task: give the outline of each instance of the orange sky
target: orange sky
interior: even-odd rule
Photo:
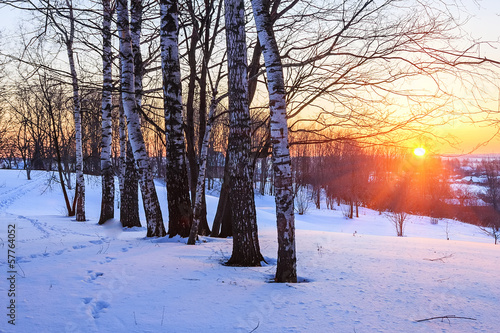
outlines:
[[[439,153],[448,154],[455,154],[470,153],[473,149],[475,154],[500,154],[500,136],[494,137],[497,129],[493,127],[481,126],[463,125],[451,128],[451,127],[440,129],[444,133],[448,133],[456,137],[459,141],[458,148],[454,148],[446,145],[437,148]]]

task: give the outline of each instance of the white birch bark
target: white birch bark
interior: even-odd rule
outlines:
[[[126,164],[126,157],[127,149],[128,135],[126,125],[127,127],[122,103],[120,96],[119,117],[119,138],[120,146],[119,169],[119,181],[120,193],[123,193],[124,189],[125,176]]]
[[[169,226],[168,230],[169,238],[178,235],[186,238],[189,234],[192,222],[192,210],[189,189],[186,161],[185,143],[183,129],[182,106],[182,90],[178,44],[178,9],[177,0],[160,0],[160,7],[161,25],[160,29],[164,106],[167,151],[166,166],[166,172],[167,194],[169,214]]]
[[[103,79],[102,102],[102,125],[101,148],[101,165],[102,187],[101,213],[99,221],[99,224],[103,224],[108,220],[114,217],[114,194],[115,190],[114,181],[114,177],[111,158],[112,138],[112,117],[111,113],[112,107],[112,62],[111,39],[111,23],[112,17],[111,0],[103,0],[103,21],[102,25],[103,47],[103,54],[102,58],[103,64]]]
[[[81,109],[81,103],[79,93],[78,77],[75,63],[73,47],[75,31],[75,21],[72,3],[68,0],[66,1],[69,11],[69,18],[70,30],[67,32],[65,40],[71,75],[73,92],[73,101],[75,128],[76,165],[76,187],[75,191],[76,201],[76,221],[86,221],[85,210],[85,181],[83,171],[83,153],[82,132]]]
[[[257,228],[250,153],[251,136],[250,125],[250,117],[248,101],[247,58],[247,53],[245,27],[245,8],[243,0],[225,0],[225,14],[228,69],[228,86],[230,130],[227,150],[230,175],[230,203],[232,220],[233,246],[232,255],[226,265],[247,266],[259,266],[263,258],[260,252]]]
[[[149,160],[145,144],[140,125],[139,108],[136,101],[135,91],[134,66],[134,61],[132,49],[127,0],[117,0],[117,22],[119,34],[120,53],[122,70],[121,76],[122,94],[124,112],[127,118],[127,126],[129,139],[133,152],[139,175],[139,180],[143,201],[147,223],[147,237],[162,237],[166,235],[153,177],[149,164]]]
[[[290,155],[288,145],[288,130],[286,112],[286,99],[283,69],[277,43],[275,39],[272,22],[268,7],[264,5],[264,0],[252,0],[253,11],[259,39],[262,49],[266,68],[268,89],[269,93],[271,138],[273,152],[272,157],[273,165],[277,221],[278,239],[278,255],[277,268],[275,282],[297,282],[294,213],[294,206]]]
[[[132,151],[128,139],[126,124],[126,121],[123,108],[122,98],[120,98],[120,121],[119,125],[120,139],[120,218],[123,227],[141,227],[139,212],[138,185],[138,178]]]

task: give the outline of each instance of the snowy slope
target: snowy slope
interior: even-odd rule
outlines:
[[[407,237],[397,238],[388,218],[363,208],[359,219],[345,220],[340,209],[334,211],[312,209],[305,215],[297,217],[298,273],[303,282],[296,284],[270,284],[275,268],[277,246],[272,196],[256,197],[261,248],[268,264],[262,267],[244,268],[226,267],[221,265],[231,254],[231,240],[205,237],[197,246],[187,246],[184,238],[145,239],[145,227],[124,232],[117,221],[107,226],[98,226],[100,199],[100,182],[89,177],[87,189],[87,222],[81,223],[64,216],[64,206],[58,188],[46,189],[47,172],[35,172],[33,181],[26,181],[24,172],[0,170],[0,282],[0,300],[4,313],[0,322],[0,332],[252,332],[444,332],[499,332],[498,313],[500,301],[500,247],[474,227],[454,221],[439,221],[439,225],[431,225],[427,218],[413,216],[406,229]],[[7,228],[8,224],[16,224],[16,326],[8,324],[8,301]],[[477,319],[457,319],[416,322],[417,319],[451,315]],[[217,197],[207,197],[209,221],[214,217]],[[162,203],[166,203],[166,191],[159,183],[157,188]],[[446,240],[446,223],[451,241]]]

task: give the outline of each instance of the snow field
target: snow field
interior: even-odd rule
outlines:
[[[203,237],[197,246],[187,246],[182,238],[145,239],[145,227],[123,231],[117,219],[105,226],[97,226],[100,206],[100,182],[89,177],[87,189],[87,222],[81,223],[64,216],[63,201],[58,188],[46,189],[47,172],[34,172],[32,181],[27,181],[24,172],[0,170],[0,268],[0,299],[7,314],[7,224],[16,224],[17,277],[16,282],[16,326],[9,325],[4,313],[0,322],[0,332],[252,332],[433,332],[498,332],[500,248],[473,226],[454,221],[441,220],[438,225],[431,225],[426,217],[412,217],[406,228],[406,237],[396,238],[394,228],[382,214],[361,208],[359,219],[345,220],[340,210],[311,209],[303,216],[296,215],[297,233],[298,274],[303,282],[296,284],[268,283],[274,275],[277,249],[273,197],[256,196],[261,250],[268,264],[261,267],[227,267],[220,264],[231,255],[231,240]],[[447,315],[469,317],[477,320],[457,319],[418,322],[414,320]],[[217,207],[217,198],[210,195],[207,200],[210,223]],[[158,183],[157,187],[164,215],[167,211],[165,187]],[[451,241],[446,241],[446,223]]]

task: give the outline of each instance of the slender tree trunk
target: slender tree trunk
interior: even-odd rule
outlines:
[[[294,213],[294,202],[292,184],[291,162],[288,145],[288,130],[286,112],[286,98],[282,64],[277,43],[274,34],[272,22],[269,11],[263,0],[252,0],[253,11],[259,39],[266,67],[271,118],[270,122],[272,147],[273,151],[272,157],[273,163],[278,239],[278,258],[275,282],[297,282]]]
[[[230,127],[228,146],[230,178],[230,187],[233,240],[233,251],[227,265],[244,266],[259,266],[263,258],[260,252],[256,219],[250,150],[251,144],[250,115],[248,101],[247,56],[245,25],[245,8],[243,0],[225,0],[225,12],[228,72],[229,111]]]
[[[267,179],[267,174],[268,168],[267,161],[267,156],[263,156],[265,157],[261,158],[261,165],[260,184],[260,189],[259,191],[261,195],[265,195],[265,190]],[[267,150],[266,153],[267,155]]]
[[[49,104],[48,109],[51,121],[50,122],[52,126],[53,144],[56,155],[57,168],[58,172],[59,180],[63,194],[67,211],[68,216],[74,216],[75,214],[74,208],[72,206],[67,192],[63,174],[63,168],[58,136],[57,134],[58,132],[56,126],[56,121],[54,116],[54,112]],[[76,193],[75,196],[76,199]]]
[[[193,223],[190,232],[189,238],[187,244],[194,245],[197,238],[199,226],[201,225],[203,216],[203,202],[207,161],[208,148],[214,113],[218,102],[214,96],[210,106],[210,110],[206,127],[200,151],[200,156],[199,163],[200,169],[199,169],[197,185],[196,192],[196,198],[194,206],[194,214]]]
[[[223,238],[227,237],[232,236],[232,225],[230,195],[230,182],[229,159],[229,154],[226,153],[225,163],[224,168],[223,181],[220,194],[217,208],[210,236],[215,237],[219,237]]]
[[[166,233],[152,173],[150,169],[148,156],[140,125],[140,106],[137,104],[135,95],[134,64],[131,42],[131,36],[129,26],[129,20],[127,0],[117,0],[117,13],[118,17],[117,22],[120,40],[120,52],[122,71],[121,75],[122,93],[124,112],[127,118],[128,135],[138,169],[140,186],[147,223],[147,237],[164,237]]]
[[[189,69],[189,77],[186,105],[186,124],[185,129],[187,148],[187,156],[189,164],[189,177],[191,192],[191,202],[195,201],[196,184],[198,176],[199,167],[197,163],[196,153],[195,130],[194,119],[195,105],[194,107],[197,76],[197,60],[196,56],[197,46],[200,38],[199,33],[199,25],[196,17],[192,14],[192,33],[190,37],[189,46],[187,52],[187,57]]]
[[[169,226],[168,230],[169,238],[178,235],[182,237],[189,236],[192,220],[192,212],[186,163],[186,159],[182,113],[182,90],[178,46],[178,11],[177,0],[160,0],[161,27],[160,31],[161,41],[161,50],[163,81],[164,108],[166,129],[167,157],[166,161],[167,169],[166,176],[169,217]]]
[[[199,119],[199,137],[204,139],[207,129],[206,110],[207,108],[206,104],[207,88],[207,66],[205,63],[209,60],[204,59],[202,66],[200,77],[200,96]],[[208,225],[206,209],[205,184],[206,177],[203,175],[202,193],[201,197],[199,219],[200,217],[200,223],[198,227],[198,235],[210,235],[210,229]],[[198,150],[201,154],[202,146],[205,142],[203,140],[199,140],[198,145]],[[199,172],[200,174],[201,165],[200,164],[201,156],[198,159],[198,180],[200,179]],[[198,184],[196,184],[196,191],[198,190]],[[209,29],[206,26],[205,29]],[[198,195],[197,191],[196,196]]]
[[[103,0],[103,54],[102,58],[103,62],[103,80],[102,103],[102,128],[101,151],[101,163],[102,191],[101,210],[99,224],[103,224],[108,220],[114,218],[114,196],[115,188],[114,175],[111,157],[112,141],[112,117],[111,113],[112,107],[112,62],[111,39],[111,28],[112,12],[110,0]]]
[[[134,61],[134,72],[135,78],[134,83],[136,99],[136,103],[141,107],[142,106],[143,88],[144,65],[143,64],[142,55],[140,47],[142,30],[143,0],[131,0],[130,16],[130,28],[132,48],[133,55]]]
[[[66,46],[72,80],[73,96],[73,101],[75,128],[76,163],[76,182],[77,186],[75,190],[75,195],[77,199],[76,204],[76,221],[86,221],[85,210],[85,181],[83,171],[83,153],[81,109],[81,103],[79,93],[79,87],[73,50],[73,43],[75,31],[75,19],[73,16],[73,9],[72,5],[69,5],[69,15],[70,29],[69,34],[66,39]]]
[[[125,184],[123,198],[124,203],[126,203],[126,207],[120,207],[124,217],[121,223],[126,227],[141,226],[139,211],[139,177],[130,142],[126,136],[125,155],[126,155],[125,174]],[[135,97],[138,107],[142,107],[143,89],[143,63],[140,45],[141,43],[142,25],[143,5],[142,0],[131,0],[131,6],[130,10],[131,18],[130,17],[131,24],[130,25],[132,49],[134,61],[134,79]]]
[[[134,227],[141,227],[139,212],[138,185],[138,177],[132,150],[127,136],[126,123],[122,104],[120,96],[120,122],[119,126],[120,134],[120,220],[123,227],[131,228]]]

